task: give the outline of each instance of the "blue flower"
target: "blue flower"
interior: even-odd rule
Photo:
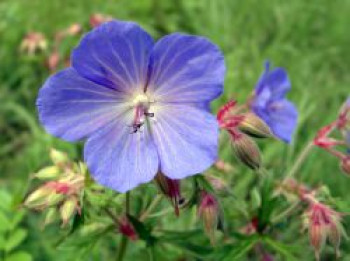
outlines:
[[[40,90],[37,101],[40,121],[48,132],[67,141],[87,140],[84,149],[84,158],[94,179],[99,183],[120,192],[125,192],[142,183],[150,182],[159,170],[170,179],[179,179],[202,172],[213,164],[217,157],[218,133],[218,124],[215,118],[208,110],[208,104],[222,93],[225,70],[223,55],[217,47],[205,38],[176,33],[164,37],[155,43],[149,34],[136,24],[131,22],[112,21],[102,25],[85,35],[71,56],[72,66],[59,72],[48,79]]]
[[[263,120],[264,120],[276,137],[288,143],[290,143],[292,136],[297,124],[298,113],[294,104],[287,100],[285,97],[291,87],[291,85],[286,71],[282,68],[276,68],[270,71],[269,68],[269,62],[266,62],[265,71],[260,78],[256,85],[254,98],[253,99],[251,105],[252,110]]]

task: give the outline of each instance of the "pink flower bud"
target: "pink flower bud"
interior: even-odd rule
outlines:
[[[206,192],[207,191],[202,191],[198,212],[199,215],[202,219],[204,224],[204,228],[207,235],[210,239],[210,240],[213,245],[215,241],[214,234],[218,224],[218,211],[219,213],[218,204],[216,198],[212,195]]]
[[[219,160],[215,162],[215,167],[219,170],[223,172],[229,172],[233,170],[233,166],[229,163],[223,161],[223,160]]]
[[[25,52],[29,55],[33,55],[35,52],[39,51],[43,51],[47,49],[47,41],[42,33],[38,32],[31,32],[27,34],[22,41],[20,48],[21,51]]]
[[[96,27],[105,22],[113,20],[111,16],[98,13],[96,13],[90,16],[90,24],[92,28]]]
[[[128,217],[124,217],[119,220],[119,232],[125,236],[132,240],[137,240],[138,238],[137,234],[136,233],[134,228],[127,218]]]
[[[261,165],[261,160],[260,151],[254,140],[245,134],[241,133],[238,135],[233,135],[235,133],[232,133],[232,142],[233,148],[236,155],[240,161],[252,169],[259,169]]]
[[[163,174],[160,172],[158,172],[155,178],[155,180],[158,186],[164,195],[165,195],[170,199],[174,206],[176,215],[179,216],[179,204],[182,199],[181,200],[180,189],[180,181],[178,180],[174,180],[167,177]]]
[[[316,259],[319,260],[322,249],[328,236],[331,243],[335,246],[336,250],[336,254],[338,255],[338,250],[340,242],[340,237],[342,229],[341,222],[341,215],[327,206],[316,201],[310,203],[310,207],[308,211],[308,221],[310,242],[313,247],[315,251]]]

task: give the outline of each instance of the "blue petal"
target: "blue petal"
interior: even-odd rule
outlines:
[[[72,68],[68,68],[52,76],[48,79],[40,90],[37,101],[39,113],[39,117],[42,124],[49,133],[53,135],[69,141],[75,141],[85,137],[96,130],[118,117],[123,111],[127,110],[127,105],[125,102],[125,95],[112,89],[96,84],[82,77]]]
[[[181,179],[204,171],[212,165],[217,160],[218,132],[218,124],[214,116],[206,111],[193,106],[169,103],[158,105],[154,108],[155,115],[153,120],[152,129],[152,133],[157,147],[160,160],[160,170],[168,177],[174,179]]]
[[[270,71],[270,64],[266,62],[265,70],[258,81],[255,88],[256,95],[260,100],[260,104],[262,101],[275,100],[283,99],[291,87],[291,84],[286,71],[284,68],[276,68]]]
[[[225,70],[224,58],[218,47],[205,38],[175,33],[164,37],[156,43],[150,57],[150,75],[148,88],[155,96],[158,101],[169,102],[199,102],[210,101],[222,94]]]
[[[108,87],[117,89],[124,92],[130,92],[134,89],[143,89],[147,81],[147,74],[150,50],[152,49],[153,43],[151,36],[135,23],[129,22],[112,21],[103,24],[92,31],[85,35],[80,44],[74,51],[72,57],[72,65],[80,74],[90,80]]]
[[[146,127],[136,133],[131,133],[132,129],[130,125],[132,121],[133,113],[128,113],[120,120],[111,123],[91,136],[86,143],[84,151],[84,158],[93,177],[98,183],[102,185],[123,193],[143,183],[151,181],[157,172],[159,167],[159,162],[156,148],[150,135],[149,131]]]
[[[275,135],[282,140],[288,143],[290,143],[292,136],[297,125],[298,112],[294,104],[287,100],[283,100],[278,102],[277,102],[270,105],[268,110],[269,116],[267,123]]]
[[[288,75],[284,68],[275,68],[275,69],[271,71],[268,75],[266,79],[266,85],[268,85],[270,90],[272,94],[272,99],[275,100],[283,99],[289,90],[290,90],[291,86],[290,79],[289,81]]]

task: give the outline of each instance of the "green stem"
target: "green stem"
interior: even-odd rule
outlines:
[[[295,174],[299,169],[304,162],[307,157],[311,151],[311,150],[314,146],[313,141],[312,141],[307,144],[307,145],[302,151],[299,155],[297,159],[294,164],[290,170],[286,175],[286,177],[290,178],[294,176]]]
[[[125,197],[126,195],[125,204],[126,210],[125,210],[127,215],[128,214],[130,213],[130,191],[127,191]]]
[[[128,238],[126,236],[122,236],[119,247],[119,249],[116,261],[121,261],[123,260],[125,255],[128,242]]]
[[[294,203],[288,208],[280,214],[277,216],[273,218],[271,222],[274,224],[278,223],[280,221],[291,214],[299,205],[300,203],[300,201],[297,201]]]
[[[126,251],[129,239],[125,236],[122,236],[120,243],[117,257],[116,261],[122,261],[124,258]],[[125,211],[127,215],[130,213],[130,193],[128,190],[125,195]]]

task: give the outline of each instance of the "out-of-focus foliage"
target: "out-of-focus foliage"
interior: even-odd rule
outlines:
[[[122,20],[132,20],[139,23],[156,38],[172,32],[179,31],[206,36],[219,45],[224,52],[227,66],[227,72],[224,95],[214,104],[213,111],[217,112],[218,107],[231,98],[235,98],[243,102],[252,90],[261,72],[263,62],[267,57],[277,66],[282,66],[287,69],[292,83],[292,90],[288,97],[296,103],[300,113],[299,125],[293,142],[290,146],[274,141],[260,143],[265,168],[274,170],[273,178],[281,178],[292,164],[297,154],[320,128],[334,119],[340,106],[349,94],[350,82],[349,22],[350,0],[293,1],[223,0],[175,0],[171,1],[151,0],[118,0],[114,1],[86,0],[1,0],[0,5],[0,218],[0,257],[8,261],[45,260],[87,260],[114,260],[118,249],[117,243],[120,237],[107,215],[83,208],[83,213],[72,225],[78,227],[84,216],[95,222],[84,225],[82,229],[61,229],[59,222],[42,230],[43,215],[25,212],[20,208],[21,200],[30,192],[27,187],[29,176],[45,166],[50,165],[49,148],[54,147],[67,152],[75,160],[81,159],[81,144],[73,145],[54,138],[46,133],[38,123],[35,104],[36,95],[43,82],[50,73],[47,67],[46,60],[54,48],[55,34],[75,23],[80,23],[84,31],[90,30],[89,19],[93,13],[103,13]],[[175,217],[170,204],[163,199],[160,208],[150,215],[146,225],[158,224],[168,231],[149,231],[147,227],[138,227],[142,232],[142,240],[131,242],[126,255],[126,260],[151,260],[153,256],[160,260],[240,260],[250,258],[247,254],[258,241],[269,251],[276,254],[278,260],[293,260],[293,255],[300,260],[310,260],[313,255],[306,233],[299,233],[300,221],[284,220],[273,227],[270,235],[260,239],[255,235],[242,237],[236,230],[248,224],[253,216],[258,216],[263,221],[269,222],[270,216],[289,206],[277,201],[269,192],[270,184],[257,185],[256,174],[239,164],[233,157],[231,147],[221,147],[220,157],[234,166],[227,174],[214,169],[208,171],[224,179],[229,192],[222,199],[223,216],[231,224],[225,228],[230,237],[237,240],[226,245],[211,248],[209,242],[199,231],[201,227],[195,209],[182,211],[179,219]],[[350,195],[348,191],[350,180],[340,172],[337,161],[320,150],[315,150],[296,175],[302,181],[314,187],[324,183],[332,195],[338,199],[333,202],[341,212],[349,212]],[[41,32],[47,40],[47,49],[35,55],[25,55],[20,50],[21,42],[27,33],[34,31]],[[157,192],[155,186],[143,186],[133,193],[134,198],[142,197],[143,201],[131,202],[134,213],[147,206]],[[103,207],[108,203],[120,206],[122,199],[119,195],[110,202],[112,191],[102,195],[86,194],[87,200],[92,204]],[[58,48],[58,54],[62,57],[69,57],[69,53],[79,40],[77,35],[65,39]],[[350,248],[344,242],[341,247],[344,260],[350,259]],[[332,250],[329,246],[325,251],[325,255],[333,258]],[[186,191],[190,191],[192,185],[189,180],[184,185]],[[165,209],[170,213],[164,217],[158,218]],[[344,223],[349,225],[350,219],[345,216]],[[146,243],[156,246],[145,249]],[[269,225],[262,222],[260,230]],[[192,195],[188,192],[184,196],[189,199]],[[64,67],[63,60],[58,66]]]

